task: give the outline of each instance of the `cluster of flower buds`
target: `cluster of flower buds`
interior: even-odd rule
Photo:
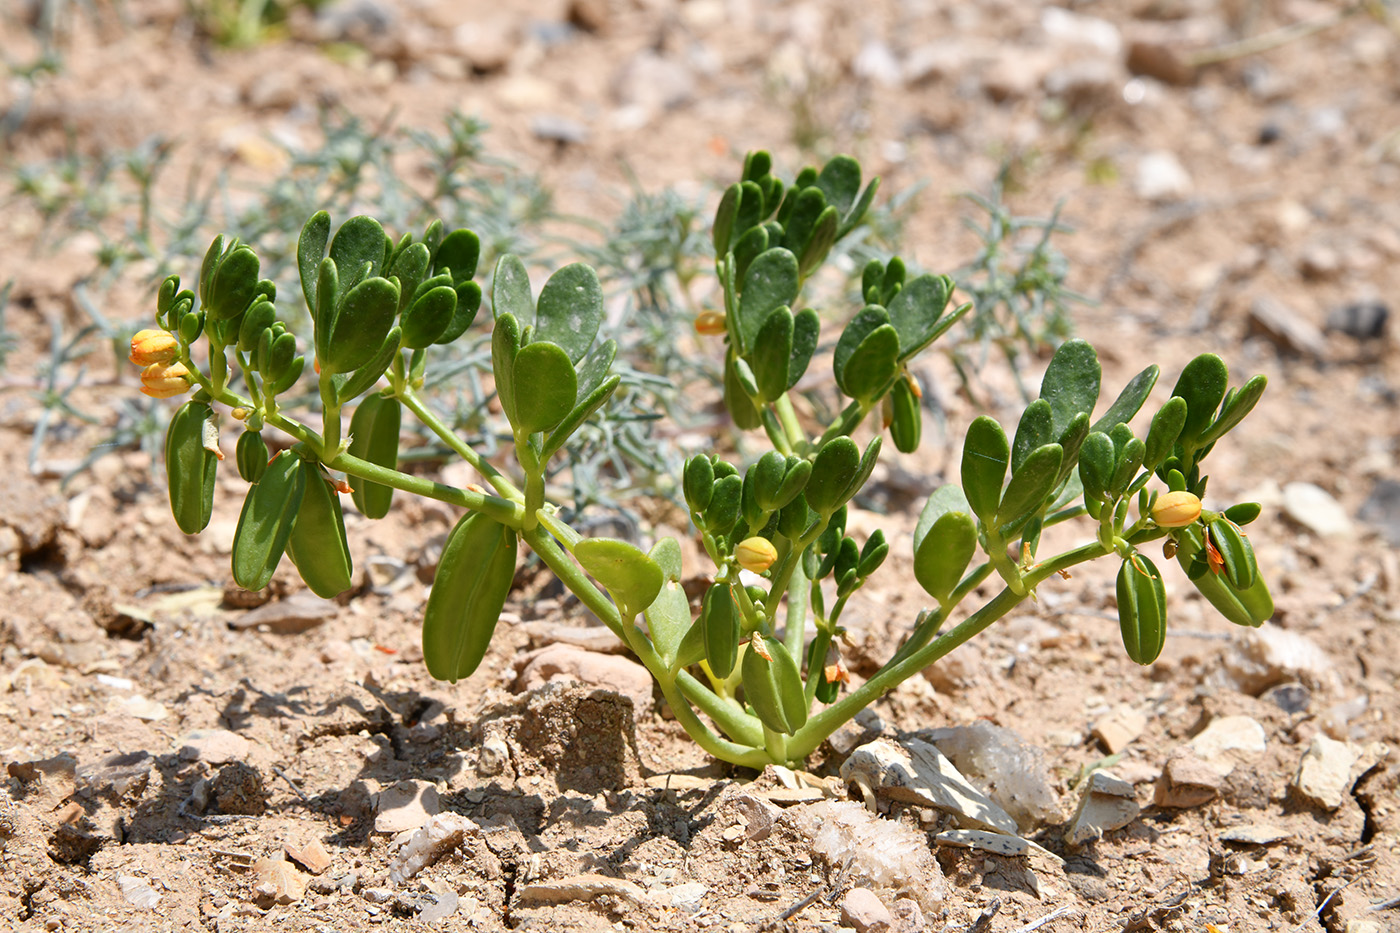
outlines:
[[[143,329],[134,335],[131,342],[130,362],[141,367],[142,392],[151,397],[164,399],[184,394],[191,386],[188,368],[176,359],[178,352],[178,339],[173,335],[161,329]]]

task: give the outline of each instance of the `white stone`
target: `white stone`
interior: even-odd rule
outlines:
[[[877,796],[904,803],[932,807],[950,813],[965,827],[990,830],[1013,835],[1019,833],[1016,821],[988,796],[971,784],[936,746],[918,739],[908,739],[901,746],[886,740],[878,740],[856,749],[841,767],[841,780],[858,786],[872,810]]]
[[[853,928],[859,933],[866,933],[878,925],[887,928],[893,919],[889,910],[875,893],[867,888],[856,887],[848,891],[841,903],[841,922]]]
[[[227,763],[231,761],[240,761],[247,757],[252,746],[249,740],[228,730],[215,729],[213,730],[194,730],[181,737],[176,743],[178,756],[184,761],[202,761],[214,765]]]
[[[430,817],[437,815],[441,811],[437,788],[430,782],[419,780],[403,780],[381,791],[378,796],[375,832],[392,834],[422,827]]]
[[[1299,794],[1318,805],[1330,810],[1339,808],[1357,778],[1388,752],[1386,747],[1378,743],[1364,746],[1349,742],[1338,741],[1318,733],[1302,757],[1293,784]]]
[[[1318,686],[1329,686],[1335,679],[1332,660],[1318,644],[1306,635],[1270,624],[1256,630],[1238,633],[1224,659],[1224,666],[1241,690],[1252,695],[1259,695],[1272,686],[1294,680],[1299,680]]]
[[[404,843],[391,858],[389,868],[389,880],[400,883],[413,877],[460,844],[466,836],[479,833],[480,829],[475,822],[458,814],[448,812],[435,815],[427,819]]]
[[[1065,45],[1087,46],[1107,57],[1117,58],[1123,54],[1123,38],[1116,25],[1101,18],[1075,13],[1060,7],[1051,6],[1043,9],[1041,16],[1041,25],[1048,37]]]
[[[1017,857],[1029,854],[1031,845],[1026,839],[1018,837],[978,830],[950,830],[937,834],[935,839],[938,844],[974,849],[1008,857]]]
[[[1139,159],[1134,184],[1135,191],[1141,198],[1154,201],[1182,199],[1190,195],[1193,185],[1191,177],[1176,155],[1168,151],[1158,151],[1145,154]]]
[[[1246,715],[1217,717],[1199,734],[1185,744],[1197,757],[1219,770],[1224,777],[1234,770],[1236,759],[1232,753],[1251,755],[1262,753],[1266,746],[1266,735],[1263,726],[1257,721]]]
[[[1289,518],[1321,537],[1348,535],[1352,529],[1351,519],[1345,510],[1329,492],[1314,484],[1295,480],[1283,486],[1283,507]]]
[[[1104,833],[1126,826],[1138,817],[1140,809],[1136,801],[1133,785],[1103,771],[1095,771],[1082,791],[1078,808],[1064,834],[1065,842],[1073,847],[1102,837]]]
[[[1095,722],[1092,733],[1110,754],[1116,754],[1125,748],[1145,730],[1148,721],[1145,714],[1126,705],[1121,705]]]

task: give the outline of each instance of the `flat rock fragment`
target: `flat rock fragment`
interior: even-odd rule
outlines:
[[[1199,758],[1189,748],[1183,747],[1175,750],[1169,758],[1154,789],[1154,804],[1161,807],[1190,808],[1207,803],[1218,795],[1225,776],[1215,767]]]
[[[268,631],[279,634],[296,634],[315,628],[334,616],[339,609],[334,602],[303,591],[279,601],[269,603],[245,613],[229,622],[229,627],[236,630],[256,629],[265,626]]]
[[[313,875],[320,875],[332,864],[332,858],[319,840],[313,839],[308,843],[300,847],[284,842],[283,851],[286,856]]]
[[[853,887],[843,898],[841,904],[841,919],[842,923],[853,928],[859,933],[866,933],[875,928],[886,929],[893,919],[892,914],[875,892],[863,887]]]
[[[300,901],[305,893],[305,876],[291,863],[283,859],[261,858],[254,863],[253,868],[255,875],[254,893],[260,900],[279,905],[287,905]]]
[[[1340,806],[1356,780],[1387,753],[1385,746],[1375,743],[1366,746],[1335,740],[1319,733],[1303,755],[1293,781],[1293,786],[1300,795],[1324,809],[1335,810]]]
[[[252,747],[249,740],[229,730],[221,729],[194,730],[181,737],[177,743],[178,756],[184,761],[202,761],[212,765],[220,765],[246,758]]]
[[[1103,746],[1109,754],[1116,754],[1121,751],[1142,734],[1147,725],[1147,718],[1145,714],[1128,706],[1124,705],[1118,707],[1095,722],[1091,733]]]
[[[576,901],[588,901],[601,896],[611,896],[637,904],[645,904],[648,900],[646,892],[638,885],[632,882],[598,874],[584,874],[557,881],[531,883],[524,886],[518,896],[520,906],[527,907],[558,904]]]
[[[1063,836],[1068,845],[1077,846],[1101,837],[1107,832],[1127,826],[1138,817],[1140,810],[1136,800],[1133,785],[1102,771],[1096,771],[1091,775],[1082,792],[1077,810]]]
[[[938,834],[935,839],[938,844],[962,848],[970,848],[1006,857],[1017,857],[1029,855],[1032,845],[1023,838],[978,830],[959,829],[946,831]]]
[[[1289,518],[1321,537],[1344,536],[1351,533],[1352,522],[1344,507],[1326,490],[1314,484],[1295,480],[1283,486],[1283,508]]]
[[[1219,837],[1222,841],[1241,844],[1268,845],[1288,839],[1294,835],[1291,831],[1266,823],[1251,823],[1229,828],[1221,832]]]
[[[841,767],[841,778],[848,784],[856,783],[872,810],[877,796],[903,803],[935,808],[953,815],[963,827],[989,830],[1012,835],[1019,833],[1016,821],[992,799],[971,784],[935,745],[911,737],[902,746],[886,740],[879,740],[857,748]]]
[[[118,873],[116,881],[123,897],[129,904],[139,909],[154,910],[161,900],[161,895],[146,881],[138,877]]]
[[[431,782],[420,780],[402,780],[380,792],[376,807],[375,832],[391,834],[422,827],[429,818],[438,814],[441,808],[436,786]]]
[[[1211,721],[1203,731],[1187,742],[1186,746],[1199,758],[1219,770],[1223,776],[1228,776],[1236,766],[1239,755],[1252,756],[1263,752],[1266,747],[1266,735],[1262,724],[1250,717],[1241,715],[1219,717]]]

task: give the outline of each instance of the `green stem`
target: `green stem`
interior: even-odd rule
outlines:
[[[1017,594],[1007,587],[975,613],[924,647],[881,669],[864,684],[810,718],[805,726],[788,741],[786,752],[790,759],[801,759],[813,753],[825,738],[871,703],[909,677],[968,641],[1019,605],[1027,596]],[[1103,555],[1104,550],[1097,540],[1030,568],[1024,578],[1028,593],[1050,576],[1077,564]]]
[[[770,762],[764,749],[729,741],[716,736],[698,717],[677,686],[677,678],[671,677],[663,661],[647,639],[633,626],[625,626],[616,606],[596,587],[543,528],[538,526],[520,535],[580,601],[629,646],[651,673],[676,717],[689,736],[708,753],[717,758],[744,766],[761,768]],[[715,719],[737,720],[717,706],[720,715]],[[697,683],[696,689],[705,689]]]
[[[792,656],[800,660],[805,637],[806,616],[809,602],[810,585],[802,565],[802,551],[797,551],[794,569],[786,586],[788,603],[786,619],[784,645]]]
[[[518,529],[523,521],[523,508],[519,503],[488,494],[462,489],[384,467],[342,452],[332,459],[324,462],[327,467],[414,494],[432,498],[485,514],[511,528]]]
[[[429,410],[412,387],[403,382],[396,386],[396,395],[409,410],[450,448],[478,471],[503,498],[524,502],[524,497],[520,490],[498,470],[458,437],[454,431]]]
[[[323,407],[323,439],[321,455],[323,461],[334,458],[339,451],[342,430],[341,415],[341,406],[332,374],[321,372],[319,379],[319,390]]]
[[[812,450],[819,450],[828,442],[838,437],[849,436],[864,419],[868,412],[858,401],[852,401],[832,423],[820,438],[812,446]]]
[[[808,444],[808,440],[798,420],[789,395],[785,392],[774,403],[774,409],[786,435],[791,449],[799,455],[805,454]]]

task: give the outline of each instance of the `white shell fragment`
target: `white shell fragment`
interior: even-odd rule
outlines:
[[[392,881],[398,883],[411,878],[453,849],[460,845],[466,835],[479,833],[480,829],[471,819],[449,812],[432,816],[412,835],[394,855],[390,861],[389,876]]]
[[[935,746],[922,740],[910,738],[902,746],[886,740],[878,740],[856,749],[841,767],[841,778],[849,784],[856,784],[871,809],[877,796],[904,803],[935,808],[950,814],[965,828],[983,829],[1011,835],[1019,833],[1016,821],[989,797],[971,784]]]

